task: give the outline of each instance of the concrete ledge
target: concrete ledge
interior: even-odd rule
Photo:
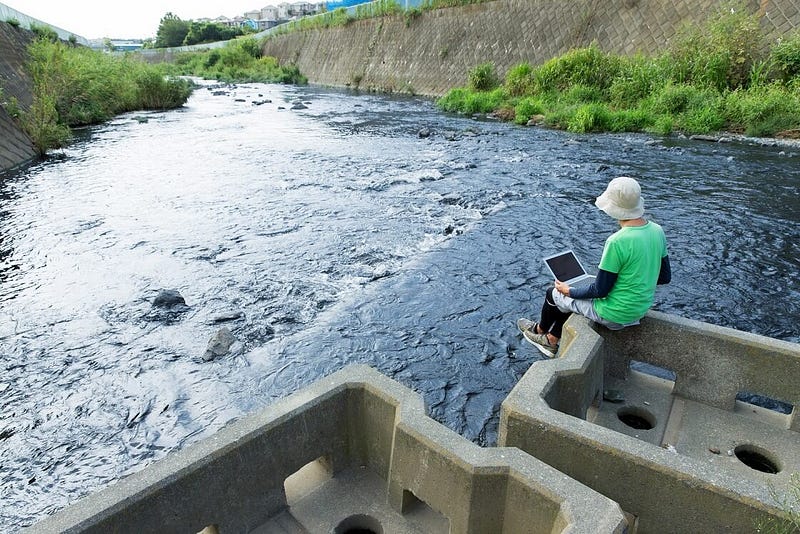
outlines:
[[[197,532],[211,525],[220,533],[261,532],[332,532],[335,525],[355,525],[364,518],[386,525],[384,532],[516,533],[525,532],[617,533],[626,529],[620,506],[515,448],[482,449],[427,417],[420,396],[366,366],[353,366],[322,380],[255,414],[232,423],[210,438],[171,455],[108,488],[78,502],[28,529],[30,533]],[[304,495],[287,501],[286,478],[317,464],[330,474]],[[356,498],[349,492],[352,487],[360,494]]]
[[[574,316],[567,322],[560,358],[534,364],[502,404],[498,443],[520,448],[614,500],[637,518],[639,532],[753,532],[756,521],[779,514],[772,493],[786,491],[790,473],[800,471],[800,439],[797,416],[800,399],[800,346],[651,311],[640,326],[613,333],[581,317]],[[793,405],[792,413],[787,416],[735,401],[738,392],[755,393]],[[767,473],[745,464],[754,456],[773,462],[779,472]],[[655,374],[674,373],[674,380],[637,371],[633,361],[656,366]],[[604,400],[604,392],[611,388],[625,395],[624,403],[615,404]],[[632,416],[634,428],[623,421]]]

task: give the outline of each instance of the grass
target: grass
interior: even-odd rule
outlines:
[[[191,94],[192,84],[185,80],[165,77],[162,70],[127,57],[118,57],[64,43],[45,30],[36,31],[38,37],[28,47],[29,60],[25,66],[32,79],[32,104],[25,110],[13,98],[3,104],[7,111],[18,120],[21,127],[31,138],[38,153],[42,156],[49,149],[65,146],[71,136],[71,128],[105,121],[122,112],[146,109],[166,109],[182,106]]]
[[[776,517],[763,521],[757,523],[755,531],[760,533],[769,534],[795,534],[800,532],[800,473],[793,473],[790,478],[789,488],[786,494],[782,494],[773,488],[771,493],[782,513],[782,517]]]
[[[281,66],[274,57],[262,57],[260,43],[253,37],[231,40],[225,47],[197,52],[188,52],[178,55],[173,64],[165,66],[172,75],[189,75],[226,82],[248,82],[305,84],[307,80],[294,65]]]
[[[135,55],[115,56],[64,43],[48,27],[35,30],[37,37],[28,47],[29,60],[26,67],[32,78],[32,103],[28,109],[23,109],[15,98],[0,99],[7,112],[16,119],[32,140],[38,153],[43,156],[48,150],[65,146],[71,138],[71,128],[105,121],[120,113],[136,110],[169,109],[182,106],[193,91],[193,83],[179,75],[192,75],[229,82],[265,82],[306,83],[296,66],[281,66],[275,58],[261,56],[261,45],[253,38],[237,39],[224,48],[181,55],[174,64],[150,65],[137,60]]]
[[[488,109],[502,119],[525,125],[532,117],[544,115],[544,125],[576,132],[627,131],[667,134],[677,131],[689,134],[705,134],[725,130],[755,136],[779,136],[800,131],[800,31],[766,47],[755,15],[748,15],[742,3],[734,2],[721,5],[719,12],[704,26],[689,27],[677,36],[670,48],[658,55],[626,57],[607,54],[594,45],[569,51],[536,67],[524,62],[509,69],[501,83],[494,83],[498,78],[491,64],[483,63],[469,72],[469,86],[452,90],[438,101],[440,109],[470,114]]]
[[[406,27],[410,27],[413,22],[422,12],[451,7],[488,2],[493,0],[427,0],[418,7],[405,10],[397,0],[378,0],[369,3],[356,6],[352,16],[344,6],[319,15],[304,17],[279,26],[265,38],[270,39],[282,35],[299,31],[306,31],[345,26],[357,20],[389,16],[403,16]]]

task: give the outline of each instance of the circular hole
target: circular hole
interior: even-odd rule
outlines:
[[[630,407],[621,408],[617,413],[618,419],[626,425],[637,430],[648,430],[654,428],[655,424],[655,417],[647,411],[640,408]]]
[[[780,469],[776,461],[770,458],[769,452],[752,445],[739,445],[734,449],[734,453],[740,461],[752,469],[766,473],[774,474],[778,473]]]
[[[334,530],[334,534],[383,534],[383,530],[379,521],[371,516],[362,514],[358,514],[346,518],[340,522]]]

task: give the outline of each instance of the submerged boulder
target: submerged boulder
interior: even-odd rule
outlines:
[[[226,355],[229,351],[231,346],[236,340],[232,333],[226,326],[218,330],[210,340],[203,356],[203,361],[211,361],[217,357]]]
[[[186,307],[186,303],[184,297],[176,290],[168,289],[161,289],[153,302],[153,306],[158,308],[171,309],[180,306]]]
[[[161,289],[153,301],[150,309],[143,318],[147,321],[158,322],[165,324],[171,324],[180,320],[183,316],[190,308],[186,303],[184,298],[177,290],[167,289]]]

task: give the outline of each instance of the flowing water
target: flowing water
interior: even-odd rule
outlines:
[[[222,426],[348,364],[364,362],[422,394],[432,417],[482,446],[496,443],[499,404],[540,353],[522,343],[514,324],[516,317],[537,315],[548,279],[540,257],[570,247],[591,266],[596,264],[605,238],[616,225],[592,203],[612,177],[631,174],[642,182],[648,216],[666,228],[673,270],[673,283],[657,291],[656,310],[797,342],[800,311],[800,150],[631,135],[579,135],[440,114],[429,100],[267,85],[199,89],[182,110],[128,115],[85,131],[60,155],[0,180],[0,475],[0,523],[12,531],[218,430]],[[237,338],[228,355],[204,361],[207,342],[224,326]],[[161,289],[179,290],[187,305],[166,309],[152,306]],[[295,101],[305,102],[306,109],[290,109]]]

